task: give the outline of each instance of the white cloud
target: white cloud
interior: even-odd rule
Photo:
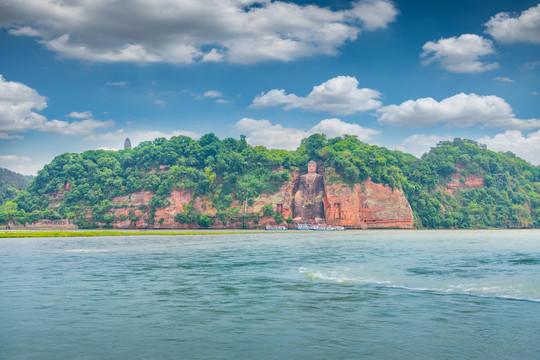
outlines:
[[[121,82],[106,82],[106,85],[109,86],[120,86],[122,87],[127,85],[127,82],[123,81],[119,81]]]
[[[496,53],[491,41],[474,34],[464,34],[458,37],[443,38],[435,42],[431,41],[424,44],[422,48],[423,50],[421,57],[425,58],[423,64],[427,65],[436,62],[440,62],[441,66],[448,71],[458,73],[463,73],[482,72],[494,69],[498,67],[498,63],[489,63],[480,60],[480,57]]]
[[[47,107],[46,97],[42,96],[35,90],[22,83],[7,81],[0,74],[0,131],[5,133],[26,131],[27,129],[39,127],[46,120],[44,116],[34,111],[35,110],[39,111]]]
[[[439,102],[430,97],[406,101],[399,105],[393,105],[385,106],[375,111],[379,117],[378,122],[386,125],[416,127],[433,126],[443,123],[452,127],[468,127],[478,124],[483,126],[510,129],[530,130],[540,127],[540,119],[530,119],[524,120],[516,118],[510,105],[503,99],[494,95],[486,96],[460,93]]]
[[[349,12],[351,16],[359,18],[364,23],[364,27],[368,30],[374,30],[380,28],[386,28],[389,23],[395,20],[396,16],[398,15],[398,11],[391,1],[385,1],[369,0],[355,3],[352,10]]]
[[[65,116],[69,117],[81,119],[89,119],[93,117],[93,114],[89,111],[85,111],[83,112],[72,112]]]
[[[529,62],[525,63],[524,67],[527,69],[534,69],[539,66],[540,66],[540,61],[531,61],[533,62]]]
[[[0,161],[5,162],[27,162],[31,160],[29,157],[14,155],[1,155],[0,157]]]
[[[359,82],[355,77],[345,76],[337,76],[317,86],[314,86],[311,92],[305,97],[300,97],[294,94],[286,94],[285,90],[273,89],[256,97],[249,108],[263,108],[284,105],[284,110],[301,109],[315,111],[327,111],[337,115],[349,115],[355,113],[374,109],[381,106],[381,102],[377,100],[381,95],[377,90],[366,88],[358,88]]]
[[[479,139],[478,141],[487,145],[488,148],[495,151],[499,151],[503,152],[510,151],[522,158],[536,165],[540,165],[540,130],[526,135],[517,130],[509,130],[505,132],[498,134],[493,137],[485,136]]]
[[[536,44],[540,44],[540,4],[539,4],[524,11],[518,16],[515,17],[508,13],[504,12],[499,13],[492,17],[485,25],[487,28],[486,33],[490,34],[496,40],[507,43],[514,42],[528,42]]]
[[[380,132],[373,129],[365,128],[357,124],[347,123],[337,119],[326,119],[306,131],[294,128],[286,128],[278,124],[273,124],[267,120],[257,120],[248,118],[244,118],[235,123],[235,129],[239,132],[245,134],[248,142],[253,145],[263,145],[270,148],[276,148],[290,150],[294,150],[299,146],[302,139],[316,133],[321,133],[331,137],[341,136],[346,134],[351,135],[356,135],[361,141],[367,141]]]
[[[202,57],[201,62],[220,62],[224,60],[224,53],[216,49],[212,49],[211,51],[206,54]]]
[[[231,103],[233,101],[229,100],[222,99],[218,99],[217,98],[216,103],[221,104]]]
[[[113,124],[112,120],[106,121],[99,121],[89,118],[88,115],[93,116],[89,111],[83,113],[73,112],[66,116],[77,118],[86,118],[86,120],[70,122],[58,120],[47,120],[46,117],[36,112],[42,110],[47,107],[46,97],[42,96],[35,90],[20,82],[6,81],[0,74],[0,139],[21,138],[20,136],[11,134],[34,130],[70,135],[90,134],[94,129],[107,127]]]
[[[423,153],[427,152],[438,143],[445,140],[450,140],[453,138],[448,137],[433,135],[415,134],[408,137],[402,141],[399,145],[395,146],[387,146],[389,148],[412,154],[416,156],[416,157],[420,157]]]
[[[98,1],[72,0],[68,2],[52,0],[33,0],[21,1],[9,0],[0,2],[0,27],[8,28],[12,35],[38,37],[48,49],[68,58],[100,62],[130,62],[143,63],[162,62],[186,64],[202,61],[207,62],[228,61],[234,63],[253,63],[272,60],[289,61],[317,54],[336,55],[338,48],[348,41],[354,41],[360,32],[384,28],[397,17],[398,11],[390,0],[361,0],[353,2],[349,9],[333,11],[315,4],[301,5],[290,2],[263,0],[234,0],[220,1],[210,0],[188,1],[184,0],[126,1]]]
[[[7,133],[3,132],[0,132],[0,140],[13,139],[22,139],[25,138],[21,135],[11,135]]]
[[[345,135],[353,135],[357,136],[360,140],[365,141],[370,140],[374,136],[380,133],[380,131],[368,128],[363,127],[357,124],[344,122],[339,119],[332,118],[330,119],[325,119],[320,122],[308,131],[309,134],[320,133],[325,134],[329,137],[335,137]]]
[[[154,99],[154,104],[158,105],[163,106],[167,105],[167,101],[156,99],[155,101]]]
[[[506,77],[498,76],[493,79],[496,81],[512,83],[515,83],[515,81],[510,78]]]
[[[5,167],[9,168],[9,170],[25,175],[31,175],[36,176],[39,170],[43,169],[44,165],[51,162],[49,161],[44,161],[46,162],[34,163],[19,163],[11,164],[13,163],[0,164],[1,167]]]
[[[36,129],[44,132],[49,132],[64,135],[87,135],[93,133],[95,129],[111,127],[115,122],[111,120],[105,121],[100,121],[92,119],[84,119],[86,120],[70,122],[58,120],[52,120],[44,122]]]
[[[214,90],[208,90],[201,96],[206,97],[214,98],[223,96],[223,95],[220,91]]]
[[[121,143],[123,149],[124,139],[129,136],[132,146],[134,147],[141,142],[146,141],[152,141],[160,137],[170,138],[174,136],[187,136],[193,139],[198,139],[201,135],[195,132],[181,130],[177,130],[167,133],[156,130],[149,130],[127,131],[120,129],[118,131],[101,134],[93,134],[87,137],[87,140],[96,141],[105,141],[111,144],[107,147],[111,149],[115,149],[114,144],[111,142]]]

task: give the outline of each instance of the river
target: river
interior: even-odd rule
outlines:
[[[378,359],[540,359],[540,230],[442,231],[362,231],[328,232],[293,231],[223,235],[0,239],[0,359]]]

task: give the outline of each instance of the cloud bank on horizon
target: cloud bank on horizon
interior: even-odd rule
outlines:
[[[295,150],[302,138],[317,133],[333,136],[356,135],[360,140],[420,155],[441,140],[462,137],[478,140],[494,151],[511,151],[535,164],[540,164],[540,116],[537,108],[540,75],[540,3],[522,0],[510,7],[503,1],[484,6],[482,14],[464,11],[476,28],[453,23],[451,29],[425,28],[413,19],[427,16],[444,21],[445,7],[439,4],[440,12],[424,13],[404,2],[385,0],[362,0],[324,6],[317,2],[234,0],[221,1],[161,0],[152,3],[74,0],[69,3],[55,0],[0,1],[0,37],[5,58],[0,59],[0,165],[24,173],[33,173],[61,152],[96,148],[117,149],[123,137],[130,137],[134,144],[155,138],[182,135],[197,138],[210,131],[222,137],[245,134],[250,144]],[[34,146],[49,150],[36,155]]]

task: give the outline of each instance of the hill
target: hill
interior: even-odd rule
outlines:
[[[25,190],[29,182],[33,179],[33,176],[28,176],[17,173],[9,170],[5,168],[0,168],[0,206],[7,201],[11,200],[17,196],[20,190]]]
[[[115,151],[95,150],[77,154],[63,153],[41,170],[25,191],[4,206],[0,214],[0,222],[33,223],[40,219],[70,219],[79,227],[155,228],[220,227],[256,227],[269,224],[325,220],[329,223],[361,228],[380,227],[479,228],[540,227],[540,169],[509,153],[496,153],[473,141],[460,139],[440,143],[420,159],[409,154],[363,143],[351,135],[329,139],[317,133],[304,140],[296,151],[274,150],[247,144],[245,137],[220,139],[211,133],[196,140],[183,136],[144,142],[133,149]]]

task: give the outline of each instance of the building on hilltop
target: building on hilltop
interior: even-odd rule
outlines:
[[[129,138],[126,138],[125,141],[124,145],[124,149],[131,149],[131,142]]]

